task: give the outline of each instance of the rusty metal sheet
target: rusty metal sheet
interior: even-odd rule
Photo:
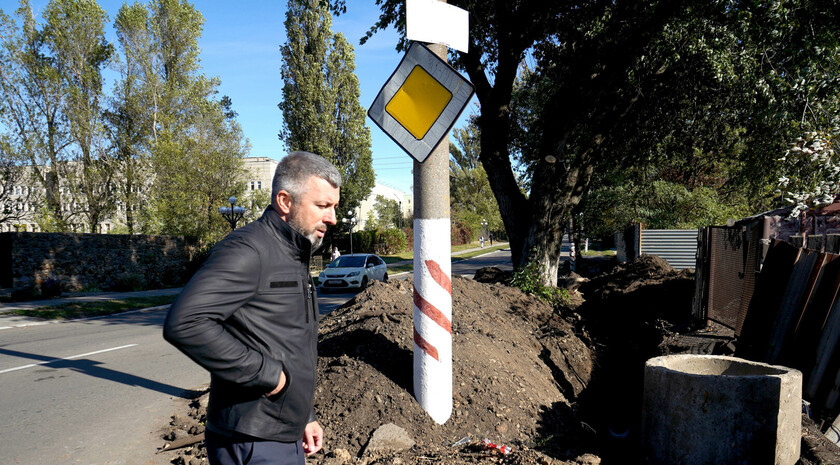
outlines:
[[[770,342],[766,359],[769,363],[774,364],[778,363],[785,348],[789,345],[794,325],[797,324],[803,307],[809,297],[819,269],[816,265],[821,253],[805,249],[801,249],[799,258],[794,266],[791,278],[783,296],[777,317],[774,323],[774,330]]]
[[[821,254],[823,265],[820,269],[812,292],[793,331],[792,342],[788,351],[782,358],[784,364],[802,371],[804,377],[808,377],[816,361],[817,355],[817,347],[825,324],[840,287],[840,262],[836,254]],[[804,378],[803,384],[807,383],[807,378]]]
[[[835,298],[818,342],[816,359],[813,367],[808,375],[808,381],[803,383],[803,395],[818,405],[822,405],[822,401],[831,387],[830,380],[824,378],[828,375],[833,375],[840,370],[840,326],[840,299]]]
[[[784,241],[775,240],[769,247],[761,270],[757,277],[754,294],[745,317],[743,326],[738,340],[736,356],[755,361],[766,362],[766,357],[775,322],[778,316],[779,309],[801,250]]]

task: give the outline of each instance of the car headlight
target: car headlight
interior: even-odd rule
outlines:
[[[357,270],[357,271],[350,272],[347,276],[357,276],[362,272]]]
[[[318,276],[319,280],[324,280],[325,278],[325,276],[324,272],[321,272]]]

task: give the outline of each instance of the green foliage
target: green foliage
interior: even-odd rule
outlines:
[[[391,254],[401,252],[407,250],[407,239],[405,234],[401,229],[395,228],[390,228],[379,231],[377,244],[380,244],[381,250],[376,252],[380,254]]]
[[[468,231],[468,236],[461,240],[468,242],[475,240],[480,235],[485,233],[485,229],[481,222],[487,221],[486,232],[503,230],[504,228],[498,206],[489,182],[486,172],[479,159],[480,149],[479,144],[480,134],[473,118],[465,128],[456,128],[451,133],[456,142],[450,142],[450,151],[449,174],[451,216],[460,225],[465,228],[459,228],[459,232]]]
[[[366,112],[359,102],[360,93],[358,79],[354,73],[355,69],[353,48],[342,35],[331,33],[332,19],[328,10],[317,0],[289,0],[285,21],[287,41],[281,48],[283,59],[281,70],[283,81],[283,101],[277,105],[283,113],[283,126],[279,135],[290,151],[303,150],[316,153],[331,161],[341,173],[343,181],[338,211],[354,210],[369,194],[374,185],[374,175],[372,164],[370,130],[365,124]]]
[[[146,281],[145,277],[142,273],[134,272],[126,272],[118,275],[114,278],[114,282],[112,288],[116,291],[139,291],[144,289],[146,285]]]
[[[390,199],[380,195],[376,195],[373,207],[373,212],[375,213],[376,219],[375,223],[377,228],[384,228],[399,227],[402,221],[399,203],[396,199]]]
[[[655,191],[661,198],[685,204],[693,198],[737,208],[748,204],[754,214],[773,202],[781,167],[771,161],[804,133],[838,126],[840,70],[840,11],[833,2],[690,2],[645,0],[629,2],[451,2],[470,11],[470,52],[453,54],[450,61],[469,75],[480,103],[480,159],[499,205],[517,266],[531,259],[545,261],[544,273],[560,253],[559,238],[568,220],[586,206],[581,203],[591,189],[619,188],[626,180],[639,186],[639,193]],[[393,26],[401,33],[405,28],[403,3],[394,0],[380,2],[381,16],[370,32]],[[530,70],[516,82],[524,58]],[[524,172],[528,190],[524,193],[517,182]],[[344,1],[331,2],[336,11],[343,9]],[[686,220],[664,217],[662,223]],[[659,179],[669,184],[654,186]]]
[[[549,303],[555,307],[568,303],[570,298],[568,290],[551,286],[547,286],[542,283],[542,278],[539,269],[539,264],[535,261],[531,261],[515,270],[513,274],[511,284],[521,290],[526,294],[533,295]]]
[[[742,218],[752,213],[747,202],[742,198],[726,198],[718,191],[709,187],[696,187],[692,189],[681,184],[660,180],[645,184],[638,184],[626,181],[616,185],[591,191],[585,200],[581,221],[584,234],[589,237],[605,237],[622,230],[632,223],[644,223],[650,229],[691,229],[705,226],[725,224],[728,219]]]
[[[375,229],[358,231],[353,233],[353,249],[354,253],[373,253],[377,238],[378,232]]]
[[[834,127],[831,132],[815,131],[810,132],[798,138],[779,160],[783,167],[783,174],[779,181],[779,185],[776,192],[783,196],[784,201],[795,205],[790,214],[793,218],[801,211],[820,206],[830,204],[840,193],[840,155],[835,148],[840,135],[840,128]]]

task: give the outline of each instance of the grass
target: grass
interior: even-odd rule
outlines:
[[[453,261],[458,261],[468,259],[480,255],[510,247],[506,242],[500,245],[489,246],[469,252],[463,253],[458,252],[479,247],[479,243],[463,244],[451,248],[452,257]],[[388,264],[413,259],[413,251],[407,251],[395,254],[380,257]],[[388,268],[390,274],[413,271],[413,264],[412,262],[399,265],[391,266]]]
[[[616,250],[611,249],[601,250],[594,250],[590,249],[589,251],[585,251],[580,254],[583,256],[612,256],[616,255]]]
[[[165,296],[158,296],[94,302],[86,302],[68,303],[52,306],[45,306],[30,310],[16,310],[5,313],[16,315],[36,317],[51,320],[62,320],[107,315],[163,305],[172,303],[177,296],[172,294]]]

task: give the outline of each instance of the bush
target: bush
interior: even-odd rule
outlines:
[[[542,285],[538,270],[538,264],[532,261],[514,271],[511,284],[527,294],[535,296],[549,303],[555,307],[562,305],[569,301],[570,297],[568,290]]]
[[[353,251],[357,253],[372,253],[374,250],[374,245],[376,241],[377,231],[375,230],[364,230],[353,233]]]
[[[146,279],[142,273],[134,272],[127,272],[116,276],[113,288],[118,291],[136,291],[143,290],[146,285]]]
[[[33,300],[37,299],[41,297],[37,289],[33,283],[27,283],[23,285],[14,289],[11,294],[11,299],[14,301],[24,301]]]
[[[379,240],[378,242],[382,244],[384,249],[383,254],[390,254],[405,251],[407,247],[407,239],[405,234],[402,230],[395,228],[391,228],[383,231],[379,234]]]
[[[472,238],[473,234],[472,230],[468,224],[460,222],[457,222],[451,226],[451,245],[462,245],[470,243]]]
[[[62,289],[61,284],[59,280],[55,278],[48,278],[40,283],[40,291],[41,295],[45,298],[50,298],[60,296],[62,293]]]

